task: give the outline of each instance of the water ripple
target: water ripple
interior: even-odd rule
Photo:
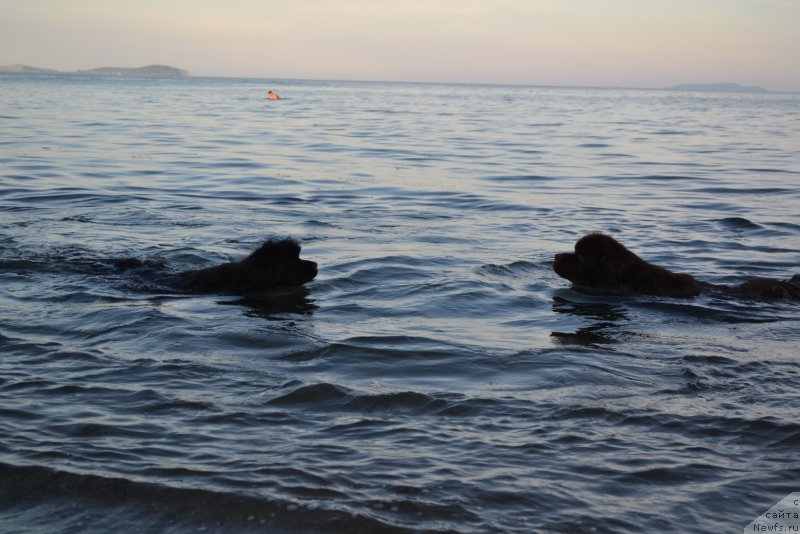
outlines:
[[[714,284],[734,284],[751,275],[786,278],[798,272],[797,95],[684,95],[675,92],[274,80],[148,80],[2,75],[0,125],[0,504],[0,522],[9,531],[104,532],[123,524],[138,532],[697,532],[736,531],[790,492],[800,428],[796,422],[800,308],[793,302],[741,301],[713,291],[691,300],[591,293],[577,290],[552,272],[552,259],[588,231],[608,231],[645,258]],[[162,278],[183,270],[239,259],[267,238],[286,236],[302,241],[303,255],[320,263],[319,277],[304,288],[245,296],[179,295]],[[133,273],[113,268],[117,257],[144,258],[152,268]],[[289,98],[274,105],[262,99],[267,84]]]

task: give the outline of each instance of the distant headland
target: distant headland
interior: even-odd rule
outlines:
[[[761,87],[740,85],[735,83],[712,83],[708,84],[685,84],[673,86],[669,88],[670,90],[689,91],[714,92],[767,92],[767,90]]]
[[[165,65],[151,65],[137,68],[107,67],[96,68],[88,70],[66,71],[62,71],[33,67],[25,65],[12,65],[10,66],[0,66],[0,73],[48,74],[83,75],[129,77],[144,77],[163,78],[186,77],[191,76],[188,71]]]

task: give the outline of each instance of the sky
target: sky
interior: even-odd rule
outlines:
[[[347,80],[369,80],[621,87],[665,87],[677,84],[727,82],[761,86],[774,91],[800,91],[800,0],[236,0],[0,0],[0,65],[22,64],[61,70],[76,70],[107,66],[132,67],[161,63],[188,70],[194,75]]]

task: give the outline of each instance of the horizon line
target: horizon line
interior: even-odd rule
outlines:
[[[754,91],[742,90],[705,90],[699,89],[694,92],[716,92],[739,94],[767,93],[772,94],[800,94],[800,89],[788,90],[774,90],[759,86],[740,84],[736,82],[691,82],[679,83],[668,86],[636,86],[614,85],[582,85],[512,82],[449,81],[424,81],[416,80],[332,78],[267,76],[195,74],[188,70],[159,63],[154,63],[138,67],[96,67],[88,69],[70,70],[49,69],[17,63],[3,66],[23,66],[50,71],[52,72],[26,72],[0,71],[0,74],[23,75],[69,75],[104,76],[100,74],[89,75],[88,71],[107,68],[136,69],[157,66],[163,66],[186,71],[190,75],[173,77],[163,76],[129,76],[127,77],[161,79],[208,78],[225,79],[303,81],[354,83],[414,84],[421,85],[497,86],[563,89],[643,90],[671,90],[693,92],[691,89],[677,89],[682,86],[708,86],[730,84],[745,88],[754,87],[758,89]]]

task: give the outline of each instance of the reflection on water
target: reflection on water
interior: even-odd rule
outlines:
[[[287,314],[292,315],[311,316],[318,307],[310,296],[309,288],[303,287],[294,287],[292,288],[280,288],[261,294],[250,295],[232,300],[218,301],[222,305],[231,305],[244,307],[246,316],[256,318],[260,317],[268,321],[279,321],[285,319]]]
[[[588,320],[590,324],[580,327],[574,332],[552,332],[551,336],[559,343],[585,345],[608,344],[617,342],[626,334],[623,328],[629,320],[624,308],[619,304],[612,304],[605,302],[595,302],[589,301],[579,302],[571,301],[559,296],[554,296],[552,310],[557,313],[572,315]]]

